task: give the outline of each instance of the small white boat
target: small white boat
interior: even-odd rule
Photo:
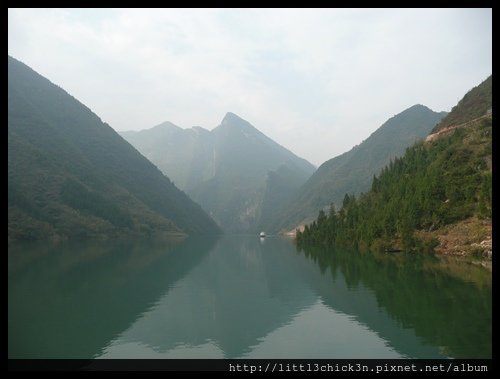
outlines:
[[[260,235],[261,238],[267,237],[266,236],[265,232],[261,232]]]

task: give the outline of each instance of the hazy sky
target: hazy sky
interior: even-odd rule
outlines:
[[[390,117],[417,103],[423,104],[436,111],[449,111],[465,93],[492,74],[492,10],[486,9],[8,9],[8,53],[64,89],[87,106],[116,130],[141,130],[168,120],[183,128],[197,125],[212,129],[219,124],[227,111],[234,112],[280,144],[317,165],[348,150],[365,139]]]

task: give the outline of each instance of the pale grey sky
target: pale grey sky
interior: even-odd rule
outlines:
[[[228,111],[236,113],[274,140],[316,165],[347,151],[364,140],[390,117],[417,103],[425,105],[436,111],[449,111],[465,93],[492,74],[492,9],[8,9],[8,53],[64,89],[83,103],[117,131],[147,129],[167,120],[183,128],[197,125],[213,130]]]

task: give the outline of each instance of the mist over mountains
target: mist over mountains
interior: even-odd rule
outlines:
[[[276,232],[290,229],[302,222],[312,220],[320,209],[333,203],[340,205],[346,192],[357,194],[368,189],[372,179],[390,160],[402,155],[407,147],[426,136],[433,127],[445,116],[446,112],[435,112],[422,105],[415,105],[388,120],[367,139],[349,151],[324,163],[316,172],[311,164],[295,155],[267,137],[246,121],[232,113],[227,113],[220,125],[210,131],[201,127],[183,129],[169,122],[165,122],[148,130],[123,132],[119,133],[154,163],[182,189],[196,201],[228,232],[255,232],[260,229]]]
[[[143,131],[115,132],[86,107],[61,89],[9,56],[9,232],[12,238],[39,238],[44,234],[62,237],[73,235],[85,236],[133,234],[148,235],[161,231],[171,233],[217,233],[218,227],[229,233],[281,232],[313,220],[319,210],[333,204],[340,207],[345,194],[358,194],[369,189],[373,176],[415,142],[424,138],[447,113],[434,111],[422,105],[415,105],[392,117],[364,141],[347,152],[325,162],[316,170],[313,165],[272,140],[248,122],[229,111],[219,125],[212,130],[197,126],[185,130],[168,121]],[[119,135],[136,148],[130,146]]]
[[[289,198],[310,176],[315,170],[314,166],[267,137],[248,122],[229,111],[219,125],[211,131],[198,127],[182,129],[167,121],[153,128],[136,132],[125,132],[119,133],[125,138],[206,210],[226,232],[256,232],[266,224],[268,217],[283,205]]]

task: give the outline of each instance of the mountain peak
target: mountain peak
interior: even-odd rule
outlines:
[[[230,123],[247,122],[244,120],[234,113],[230,112],[227,112],[222,121],[221,124],[222,125]]]
[[[420,104],[416,104],[412,106],[407,109],[408,110],[412,109],[415,110],[425,110],[432,111],[431,109],[424,105]]]
[[[436,113],[440,113],[438,112],[434,112],[433,110],[426,106],[421,104],[416,104],[395,115],[395,117],[407,117],[411,114],[416,115],[420,114],[420,115]]]
[[[183,129],[169,121],[166,121],[162,123],[157,125],[150,129],[160,130],[158,129],[170,129],[177,130],[181,130]]]
[[[231,112],[227,112],[220,125],[214,130],[221,131],[242,131],[247,133],[256,134],[263,134],[253,126],[247,121],[241,118],[235,114]]]
[[[420,104],[415,104],[397,115],[395,116],[397,117],[401,116],[402,117],[406,117],[410,114],[416,115],[420,115],[422,117],[426,117],[423,115],[435,114],[439,114],[443,117],[448,113],[444,111],[434,111],[428,107],[424,105]]]

